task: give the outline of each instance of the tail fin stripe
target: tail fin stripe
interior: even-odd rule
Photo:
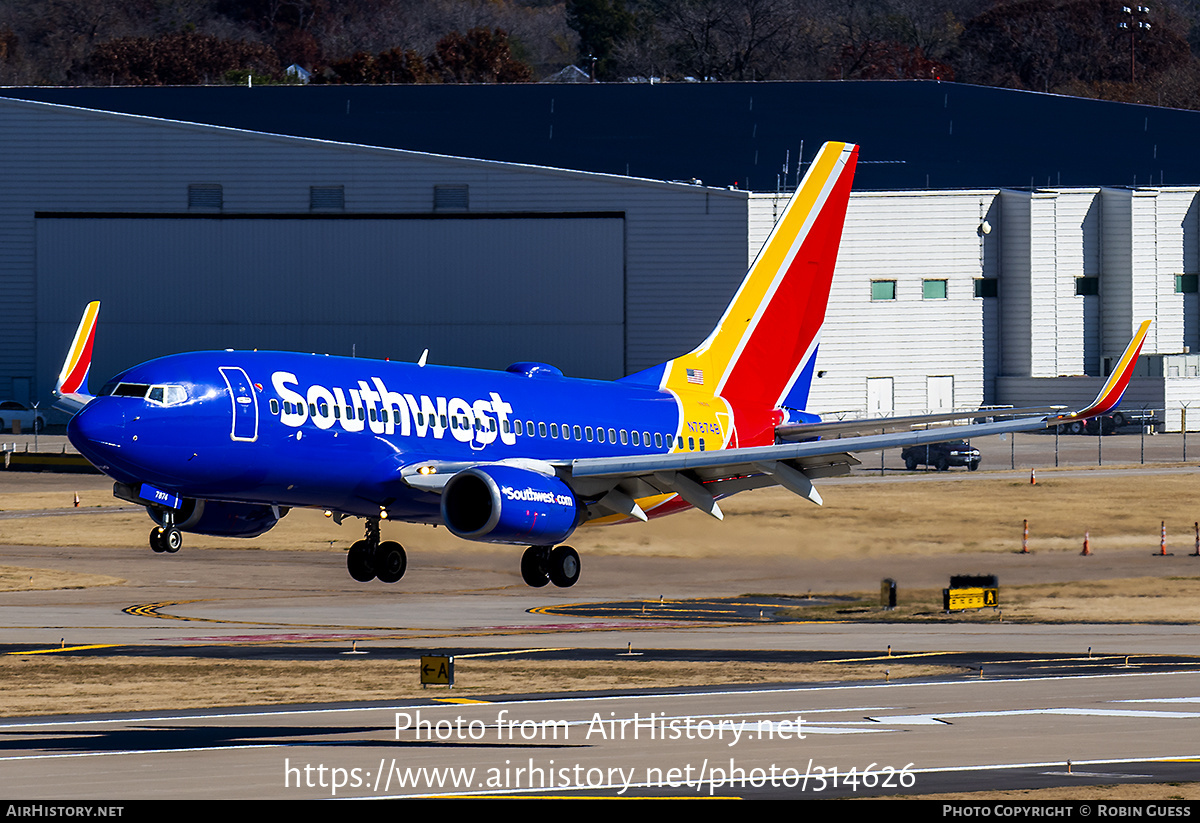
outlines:
[[[814,172],[829,174],[811,202],[800,204],[799,215],[803,222],[791,245],[785,248],[775,249],[773,241],[776,234],[789,228],[782,220],[776,227],[751,271],[757,271],[760,267],[774,273],[764,294],[760,297],[754,313],[727,362],[716,391],[720,394],[727,379],[739,360],[747,344],[762,324],[762,318],[772,304],[778,290],[788,277],[800,273],[793,269],[802,249],[812,233],[813,227],[824,213],[824,206],[832,194],[846,166],[846,148],[840,155],[833,155],[829,170],[814,166]],[[797,210],[789,207],[789,212]]]
[[[62,395],[79,393],[86,388],[87,378],[91,364],[96,321],[100,303],[94,300],[86,307],[58,379],[56,393]]]
[[[717,393],[728,398],[742,397],[753,405],[769,407],[788,393],[805,355],[810,349],[823,324],[830,286],[839,246],[852,175],[844,172],[830,179],[834,187],[822,198],[840,207],[823,208],[815,214],[802,244],[778,279],[772,298],[761,307],[755,327],[747,330],[735,355],[727,366]]]

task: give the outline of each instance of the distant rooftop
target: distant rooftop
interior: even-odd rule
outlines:
[[[795,186],[798,156],[808,162],[826,139],[856,142],[862,145],[855,189],[1200,185],[1200,112],[1176,110],[932,81],[831,81],[782,83],[559,84],[486,85],[0,88],[0,96],[311,138],[665,180],[701,180],[705,185],[767,191]]]

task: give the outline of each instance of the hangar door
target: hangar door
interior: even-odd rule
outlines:
[[[40,373],[55,373],[85,302],[103,300],[93,379],[103,381],[115,371],[161,354],[206,348],[279,349],[414,361],[428,347],[430,363],[500,369],[517,360],[551,361],[569,375],[608,378],[624,374],[624,222],[623,214],[333,217],[229,215],[79,215],[37,214],[38,349]]]

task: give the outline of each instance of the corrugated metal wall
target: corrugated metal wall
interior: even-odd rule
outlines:
[[[930,378],[953,377],[953,403],[958,406],[985,403],[985,305],[993,299],[974,297],[975,279],[997,274],[995,243],[979,230],[998,193],[994,191],[852,193],[816,369],[824,374],[814,380],[810,406],[821,412],[865,410],[869,378],[892,377],[894,408],[899,411],[920,411],[940,405],[937,395],[944,383]],[[751,197],[751,257],[762,244],[784,201],[771,194]],[[895,281],[894,299],[872,299],[872,281]],[[926,281],[945,281],[945,297],[927,296]],[[930,285],[932,295],[939,294],[941,286]]]
[[[579,375],[610,378],[648,366],[686,350],[703,338],[736,287],[744,270],[747,193],[299,139],[0,99],[0,177],[5,185],[0,217],[0,398],[25,378],[45,400],[88,292],[65,293],[38,286],[36,250],[37,214],[127,214],[157,219],[165,214],[188,214],[190,184],[221,185],[221,215],[309,215],[311,186],[343,187],[346,214],[417,215],[434,213],[434,186],[465,185],[470,215],[547,214],[566,218],[557,224],[505,222],[505,236],[486,241],[515,253],[494,255],[483,274],[494,282],[519,284],[526,275],[526,245],[547,240],[546,232],[570,225],[569,215],[601,213],[622,224],[621,283],[593,276],[592,247],[560,234],[555,270],[542,275],[555,283],[553,295],[581,327],[597,321],[608,328],[602,336],[578,332],[565,339],[554,324],[534,323],[517,332],[506,312],[495,312],[494,323],[540,359],[576,364]],[[335,264],[323,277],[272,290],[276,315],[306,329],[314,321],[352,328],[371,307],[354,300],[337,307],[321,297],[338,289],[339,266]],[[216,326],[226,295],[212,289],[183,305],[163,293],[163,300],[198,324]],[[248,259],[265,252],[253,234],[230,235],[221,260]],[[345,239],[351,222],[328,221],[320,231],[343,237],[340,248],[366,266],[367,249],[354,249]],[[131,235],[115,238],[102,232],[93,238],[95,251],[118,256]],[[161,351],[154,328],[159,316],[131,321],[146,324],[139,351]],[[613,237],[608,231],[598,255],[611,272]],[[113,334],[106,321],[118,307],[107,305],[101,318],[101,336]],[[461,365],[482,365],[486,352],[476,349],[476,357]],[[613,340],[612,322],[621,323],[623,339]],[[437,261],[428,255],[430,277],[438,277]],[[202,243],[193,250],[201,260],[210,250]],[[381,277],[392,263],[378,260]],[[613,319],[613,303],[619,303],[622,317]],[[175,336],[177,347],[196,347]],[[287,348],[316,348],[297,341]]]
[[[61,313],[61,295],[86,294],[103,302],[101,343],[96,352],[95,375],[109,375],[133,362],[191,348],[290,349],[370,357],[414,360],[429,347],[430,362],[500,368],[518,360],[551,359],[568,373],[620,373],[624,367],[624,220],[619,217],[544,217],[506,219],[420,218],[366,219],[41,217],[37,221],[37,277],[43,313]],[[70,340],[46,340],[43,360],[50,360]]]
[[[547,360],[583,376],[613,377],[652,365],[693,347],[714,324],[785,203],[784,197],[323,142],[0,99],[0,180],[0,399],[28,383],[44,401],[83,304],[105,288],[96,377],[153,354],[205,345],[274,346],[343,352],[361,341],[364,353],[414,358],[428,344],[433,361],[489,366],[519,356]],[[1141,318],[1158,320],[1147,353],[1200,346],[1197,295],[1175,293],[1175,275],[1200,271],[1198,189],[1102,190],[887,192],[853,193],[812,396],[813,408],[825,412],[867,408],[869,379],[887,378],[896,411],[920,411],[943,403],[948,390],[956,406],[1018,401],[995,390],[997,377],[1090,373],[1100,357],[1118,353]],[[335,215],[311,211],[311,186],[341,190],[345,207]],[[220,185],[220,210],[189,210],[189,185]],[[435,210],[435,186],[455,186],[453,203],[466,212]],[[1100,277],[1099,300],[1074,294],[1076,277]],[[979,278],[999,280],[999,298],[974,296]],[[894,298],[872,300],[872,281],[894,281]]]

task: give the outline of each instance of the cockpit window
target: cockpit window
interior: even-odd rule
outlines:
[[[98,396],[113,395],[111,396],[142,398],[160,405],[170,406],[187,402],[187,391],[182,385],[155,385],[121,382],[114,385],[110,383],[103,388]]]
[[[175,385],[156,385],[150,387],[146,398],[152,402],[168,406],[176,405],[185,402],[187,398],[186,392],[183,386]]]

